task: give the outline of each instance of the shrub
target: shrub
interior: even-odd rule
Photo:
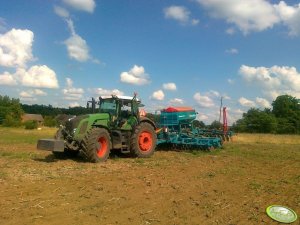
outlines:
[[[54,127],[57,126],[57,122],[56,119],[50,116],[45,116],[44,119],[44,126],[50,127]]]
[[[25,129],[37,129],[38,125],[38,122],[33,120],[30,120],[25,122],[24,121]]]
[[[8,127],[17,127],[21,125],[21,122],[19,118],[15,118],[11,115],[7,114],[9,115],[6,115],[4,120],[3,121],[3,126]]]

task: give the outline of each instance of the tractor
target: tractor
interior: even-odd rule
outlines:
[[[75,116],[67,120],[60,128],[57,132],[54,139],[42,139],[38,140],[37,149],[52,151],[55,156],[65,155],[69,156],[76,155],[81,152],[85,155],[88,161],[93,162],[102,162],[107,160],[112,149],[117,150],[123,153],[129,153],[135,157],[150,157],[155,152],[157,137],[155,132],[156,127],[154,122],[140,113],[139,107],[143,106],[137,98],[135,93],[134,97],[112,95],[99,97],[97,101],[93,98],[87,103],[87,107],[91,109],[93,113],[79,116]]]

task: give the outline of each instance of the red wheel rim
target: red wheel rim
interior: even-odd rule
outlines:
[[[100,137],[98,140],[99,148],[98,146],[97,152],[97,156],[101,158],[102,157],[104,156],[107,151],[108,145],[108,143],[105,137]]]
[[[141,150],[146,152],[147,151],[151,150],[153,142],[152,136],[150,132],[145,131],[143,132],[139,135],[139,146]]]

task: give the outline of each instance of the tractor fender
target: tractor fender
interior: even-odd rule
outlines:
[[[154,130],[156,130],[156,126],[154,122],[150,119],[146,117],[142,117],[144,116],[140,117],[140,123],[146,122],[147,123],[151,124],[153,126]]]

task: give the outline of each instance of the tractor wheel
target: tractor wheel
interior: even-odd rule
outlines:
[[[154,154],[154,152],[156,145],[156,134],[154,128],[151,124],[147,123],[143,123],[139,124],[135,129],[131,139],[131,146],[130,150],[131,154],[135,157],[139,157],[144,158],[149,157]]]
[[[88,131],[83,141],[83,142],[82,146],[88,160],[95,163],[99,162],[103,162],[107,160],[109,156],[111,147],[111,141],[110,136],[107,130],[103,128],[93,128],[89,131]]]

